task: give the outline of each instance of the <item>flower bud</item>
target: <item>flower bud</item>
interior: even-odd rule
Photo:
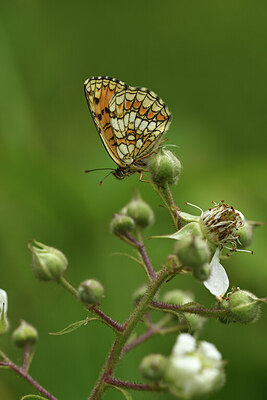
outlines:
[[[92,279],[88,279],[80,284],[78,290],[78,296],[81,301],[89,305],[96,305],[100,304],[104,296],[104,288],[100,282],[96,280]]]
[[[172,304],[177,305],[183,305],[194,301],[194,297],[192,293],[188,291],[186,291],[175,289],[176,290],[172,290],[165,293],[163,297],[163,302]]]
[[[204,264],[197,268],[194,268],[193,273],[194,277],[200,281],[202,282],[206,281],[209,277],[211,273],[211,264],[209,263],[204,263]]]
[[[173,185],[177,183],[179,179],[182,169],[181,163],[172,152],[164,149],[163,149],[157,153],[152,157],[150,159],[149,163],[148,168],[151,174],[152,180],[158,185],[164,187],[166,184]]]
[[[153,224],[154,220],[154,214],[150,206],[144,201],[139,197],[138,198],[134,198],[130,203],[123,208],[122,213],[127,215],[132,218],[137,226],[138,227],[142,229],[147,227]]]
[[[232,322],[234,322],[234,320],[230,313],[229,312],[229,298],[220,300],[219,305],[218,303],[219,308],[223,309],[224,310],[228,312],[224,314],[220,316],[219,316],[218,320],[222,323],[224,324],[228,324]]]
[[[7,317],[8,302],[6,290],[0,289],[0,335],[5,333],[7,332],[9,327],[9,323]]]
[[[248,221],[244,221],[244,225],[238,229],[237,233],[238,237],[238,248],[244,248],[248,247],[252,243],[253,237],[253,232],[254,230],[253,225],[251,225]]]
[[[47,246],[41,243],[34,240],[28,241],[28,247],[32,254],[32,267],[35,277],[43,281],[49,281],[51,280],[58,281],[66,270],[68,263],[67,259],[63,253],[57,249],[53,247]]]
[[[193,268],[193,269],[198,268],[209,261],[210,257],[210,251],[208,246],[205,240],[198,236],[187,236],[178,241],[176,249],[177,255],[183,266]]]
[[[31,344],[31,345],[35,344],[38,338],[38,334],[36,329],[34,327],[23,320],[21,320],[20,324],[17,329],[13,332],[12,339],[16,346],[22,348],[26,346],[27,344]]]
[[[145,357],[144,357],[140,364],[139,369],[140,372],[143,377],[148,380],[154,382],[160,381],[162,377],[167,364],[167,358],[160,354],[151,354]]]
[[[137,304],[144,295],[147,289],[147,285],[145,284],[142,285],[142,286],[135,290],[132,297],[133,297],[133,301]]]
[[[207,320],[205,317],[191,313],[185,313],[185,321],[188,323],[188,329],[186,330],[192,334],[194,334],[202,329],[204,325]]]
[[[130,217],[126,215],[120,215],[116,214],[112,220],[111,223],[110,227],[112,232],[115,234],[123,234],[126,232],[130,232],[135,229],[135,225],[134,220]]]
[[[238,323],[247,324],[255,322],[259,317],[261,308],[261,304],[258,298],[253,294],[248,291],[242,290],[236,290],[229,295],[228,307],[231,314]]]
[[[238,238],[238,234],[236,231],[242,227],[244,223],[244,217],[241,212],[226,204],[221,201],[219,204],[212,208],[204,212],[201,216],[199,222],[204,235],[209,240],[217,245],[225,245],[229,243],[236,246]]]

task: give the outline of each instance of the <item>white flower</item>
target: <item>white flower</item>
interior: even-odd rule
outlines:
[[[7,310],[8,306],[7,293],[2,289],[0,289],[0,334],[1,334],[5,333],[8,329],[9,324],[7,318]]]
[[[219,388],[223,385],[225,377],[223,369],[223,363],[221,355],[214,345],[205,341],[197,343],[194,337],[185,333],[179,335],[170,357],[168,366],[165,375],[165,379],[168,384],[170,392],[175,396],[185,399],[190,399],[196,396],[207,394]]]
[[[224,268],[220,263],[220,249],[218,246],[217,248],[212,259],[210,264],[211,268],[211,272],[209,278],[205,281],[204,282],[205,287],[214,295],[217,297],[220,297],[224,295],[224,294],[227,290],[229,286],[229,280],[226,272]]]

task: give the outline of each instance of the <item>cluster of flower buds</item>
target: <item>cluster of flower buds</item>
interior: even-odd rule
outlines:
[[[204,341],[197,342],[194,337],[186,333],[181,333],[178,337],[170,357],[165,357],[160,354],[152,354],[145,357],[140,364],[140,371],[144,378],[150,381],[163,382],[167,387],[171,394],[177,398],[189,399],[200,396],[207,395],[221,388],[225,381],[224,364],[221,354],[214,345],[208,342]]]
[[[152,225],[154,221],[154,214],[151,208],[139,195],[135,195],[131,201],[121,210],[119,214],[115,214],[111,222],[111,230],[114,234],[121,235],[125,234],[127,232],[131,232],[137,229],[143,229],[148,227]]]

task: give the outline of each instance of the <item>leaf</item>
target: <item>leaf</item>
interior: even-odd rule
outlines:
[[[24,396],[19,400],[34,399],[42,400],[46,400],[48,399],[41,396],[33,394],[29,394],[29,395]]]
[[[72,332],[83,326],[87,325],[88,322],[95,320],[99,320],[99,318],[95,317],[91,317],[93,318],[87,318],[84,320],[78,321],[71,324],[66,327],[60,331],[58,332],[48,334],[53,335],[57,336],[67,334]]]
[[[123,389],[119,387],[113,385],[109,385],[113,387],[119,391],[123,394],[126,400],[132,400],[132,395],[131,397],[130,393]]]

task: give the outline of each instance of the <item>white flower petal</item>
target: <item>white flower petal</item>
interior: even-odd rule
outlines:
[[[206,341],[201,341],[201,342],[198,349],[206,357],[212,360],[219,361],[222,359],[221,353],[218,351],[214,344],[210,343]]]
[[[194,356],[188,356],[176,357],[174,356],[171,361],[171,365],[174,367],[177,372],[177,375],[181,378],[191,377],[194,373],[195,374],[201,370],[202,365],[200,359]]]
[[[211,261],[211,273],[209,277],[206,281],[203,282],[206,288],[214,295],[218,297],[223,295],[227,290],[229,286],[229,280],[226,272],[224,268],[220,263],[219,255],[220,251],[219,247],[218,246],[213,257]]]
[[[174,356],[181,356],[187,353],[193,352],[195,350],[196,346],[196,341],[194,337],[189,334],[185,333],[183,333],[178,336],[178,337],[173,349],[172,354]]]
[[[3,309],[3,305],[6,305],[4,306],[5,314],[6,316],[8,304],[7,295],[6,291],[2,289],[0,289],[0,314],[1,314]]]

